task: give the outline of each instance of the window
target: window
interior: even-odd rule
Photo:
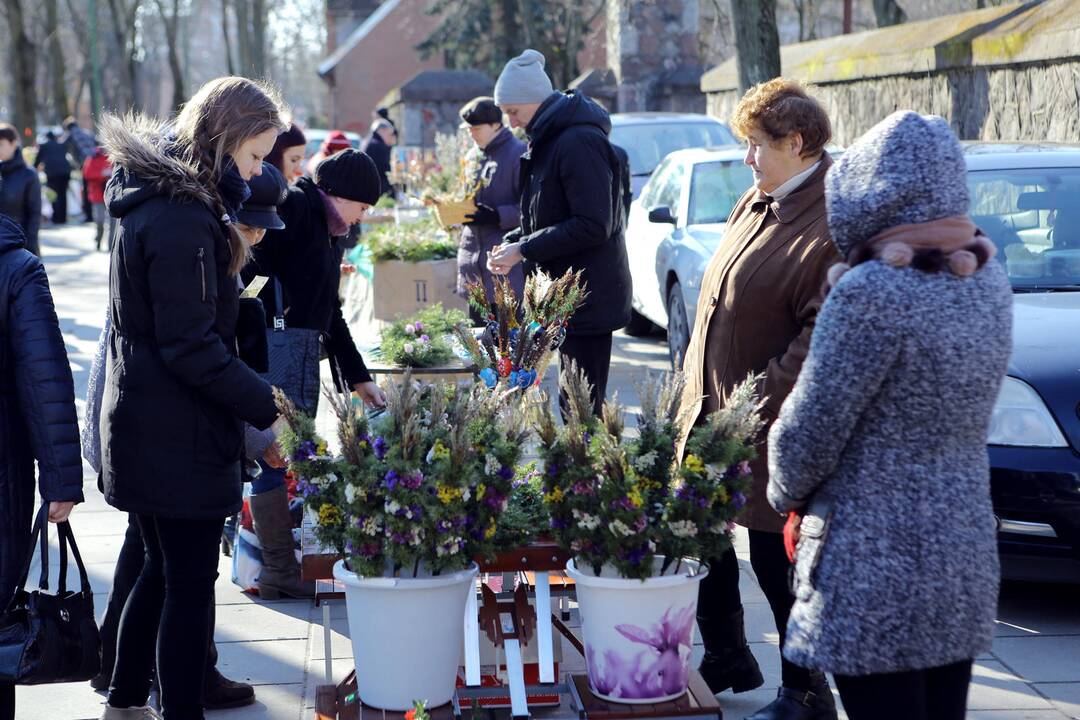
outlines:
[[[738,200],[753,183],[752,171],[740,160],[734,161],[716,161],[700,163],[694,166],[691,180],[688,218],[687,225],[725,223]]]
[[[650,210],[657,207],[665,206],[670,209],[672,216],[678,217],[680,209],[680,201],[682,194],[683,181],[687,166],[681,162],[673,162],[668,169],[659,186],[651,204],[645,207]]]
[[[638,177],[650,176],[667,155],[681,149],[735,144],[736,140],[726,126],[716,121],[698,122],[653,122],[615,126],[610,135],[611,142],[627,151],[631,174]]]

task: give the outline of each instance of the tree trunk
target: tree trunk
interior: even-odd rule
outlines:
[[[36,84],[36,47],[26,31],[24,12],[21,0],[3,0],[11,44],[11,74],[14,84],[14,104],[13,123],[22,135],[24,145],[32,145],[36,143],[36,109],[37,105]]]
[[[233,58],[228,18],[228,0],[221,0],[221,20],[224,39],[224,44],[228,73],[231,77],[236,74]]]
[[[252,78],[263,79],[266,75],[266,25],[268,12],[265,0],[251,0],[251,41],[252,61],[250,70]]]
[[[124,93],[125,109],[137,110],[139,106],[137,80],[137,53],[136,20],[141,0],[107,0],[112,23],[113,37],[124,58],[126,81],[127,86]]]
[[[731,0],[733,33],[736,47],[736,62],[739,76],[740,92],[744,92],[754,85],[781,75],[780,46],[776,21],[775,0]]]
[[[173,82],[173,110],[178,110],[185,101],[186,97],[183,66],[180,58],[179,37],[179,0],[172,0],[171,7],[168,11],[165,6],[165,0],[155,0],[162,18],[165,31],[169,66]]]
[[[895,0],[873,0],[873,5],[878,27],[884,27],[901,24],[907,21],[907,16],[905,12]]]
[[[250,24],[249,0],[232,0],[236,16],[237,29],[236,34],[238,42],[238,71],[241,76],[250,74],[252,66],[252,56]]]
[[[70,112],[67,95],[65,79],[65,60],[59,32],[58,0],[45,0],[47,45],[48,44],[51,100],[56,123],[62,121]]]
[[[843,34],[849,34],[852,32],[853,18],[853,8],[852,4],[853,0],[843,0],[843,9],[842,30]]]

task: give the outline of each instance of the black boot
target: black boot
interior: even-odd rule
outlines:
[[[764,680],[757,662],[746,642],[743,610],[741,608],[726,617],[705,617],[699,614],[697,619],[705,648],[705,654],[698,670],[712,692],[718,694],[729,689],[736,693],[747,692],[763,685]]]
[[[208,670],[204,684],[203,697],[204,709],[209,710],[233,708],[244,706],[255,703],[255,692],[251,685],[227,679],[215,668]]]
[[[785,687],[780,688],[776,700],[747,718],[745,720],[837,720],[837,713],[834,699],[824,673],[813,671],[811,675],[811,690],[803,691]]]

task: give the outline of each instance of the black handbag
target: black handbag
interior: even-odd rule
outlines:
[[[94,614],[93,595],[88,577],[68,521],[58,524],[60,568],[58,591],[55,595],[47,593],[49,572],[48,523],[48,506],[46,502],[38,513],[33,529],[27,560],[17,588],[0,617],[0,681],[24,685],[88,681],[100,671],[101,642]],[[39,539],[41,554],[41,573],[38,590],[27,592],[25,586]],[[80,588],[73,591],[67,591],[68,543],[80,573]]]
[[[320,368],[322,333],[316,330],[303,328],[292,328],[287,326],[283,309],[281,282],[274,278],[274,307],[273,326],[266,330],[267,338],[268,370],[263,376],[269,383],[281,389],[285,394],[300,410],[313,416],[317,409],[320,387]]]

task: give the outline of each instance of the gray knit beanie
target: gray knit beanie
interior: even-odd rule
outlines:
[[[501,107],[506,105],[542,103],[554,92],[551,82],[544,69],[545,59],[542,53],[532,49],[527,49],[520,55],[510,60],[505,66],[496,83],[494,93],[495,103]]]
[[[827,173],[825,187],[829,229],[834,243],[843,257],[848,257],[853,249],[885,230],[900,225],[927,222],[948,217],[967,214],[970,205],[963,150],[956,136],[942,117],[902,111],[892,114],[872,128],[847,149]]]

